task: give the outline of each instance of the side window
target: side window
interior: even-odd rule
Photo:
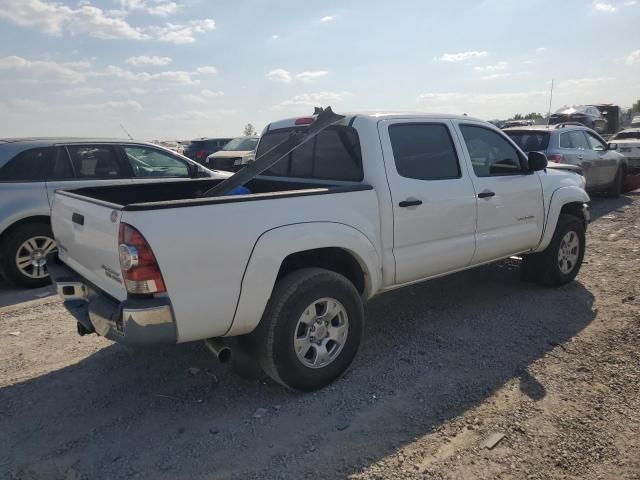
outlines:
[[[396,166],[398,173],[404,177],[423,180],[436,180],[460,178],[460,171],[458,160],[450,134],[446,126],[439,124],[398,124],[389,127],[389,133]]]
[[[589,143],[590,149],[600,152],[607,150],[607,146],[598,138],[590,132],[585,132]]]
[[[565,132],[567,133],[561,133],[560,136],[560,148],[570,149],[574,147],[573,146],[569,132]]]
[[[97,178],[101,179],[116,178],[123,176],[118,162],[115,150],[112,146],[100,145],[89,146],[85,145],[80,146],[72,145],[67,147],[72,164],[77,178]]]
[[[36,148],[24,151],[16,155],[0,168],[0,181],[43,181],[49,179],[53,170],[52,155],[52,147]]]
[[[479,177],[510,175],[516,175],[525,173],[523,162],[515,147],[511,144],[499,134],[487,128],[468,125],[460,125],[460,129],[463,135],[471,160],[475,174]]]
[[[579,130],[569,131],[568,133],[571,139],[572,148],[579,149],[589,149],[591,148],[587,141],[583,131]]]
[[[136,177],[189,177],[189,169],[187,163],[167,153],[151,148],[140,146],[125,146],[123,148],[126,157],[129,162]]]

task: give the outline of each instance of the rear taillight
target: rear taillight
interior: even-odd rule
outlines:
[[[121,269],[127,291],[133,294],[145,294],[160,293],[167,292],[162,275],[152,250],[148,243],[142,234],[133,227],[125,223],[121,223],[119,233],[119,253]]]
[[[550,154],[552,155],[547,155],[548,162],[561,163],[563,159],[563,156],[560,154]]]
[[[196,152],[196,157],[197,159],[201,159],[205,157],[205,153],[207,153],[203,150]]]

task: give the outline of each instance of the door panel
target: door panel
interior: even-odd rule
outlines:
[[[475,247],[476,199],[472,184],[467,171],[463,167],[457,142],[451,134],[451,124],[447,121],[435,123],[417,121],[409,125],[404,121],[380,121],[379,129],[393,205],[394,225],[394,255],[396,263],[396,284],[406,283],[466,267],[471,260]]]
[[[585,132],[588,142],[591,154],[594,158],[593,162],[596,166],[599,173],[599,183],[602,187],[611,185],[614,181],[617,174],[618,167],[618,163],[616,159],[616,154],[609,151],[606,142],[590,132]]]
[[[526,160],[509,139],[501,132],[481,124],[475,124],[468,122],[457,122],[460,129],[460,136],[465,146],[465,157],[471,166],[470,173],[475,189],[478,193],[477,208],[476,249],[471,264],[478,264],[535,248],[540,240],[544,223],[544,214],[541,183],[537,173],[529,173],[526,168]]]

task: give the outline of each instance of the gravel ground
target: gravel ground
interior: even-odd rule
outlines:
[[[380,296],[366,306],[367,327],[362,348],[352,368],[342,379],[320,392],[305,395],[288,392],[269,381],[239,379],[224,365],[217,364],[201,344],[133,352],[95,336],[78,337],[72,320],[54,296],[10,305],[11,291],[0,296],[0,414],[0,478],[38,479],[201,478],[243,479],[286,478],[421,478],[640,479],[640,193],[631,193],[617,200],[596,197],[591,208],[596,219],[588,232],[586,262],[576,282],[556,290],[519,282],[516,261],[509,261],[447,277]],[[491,450],[485,443],[500,440]]]

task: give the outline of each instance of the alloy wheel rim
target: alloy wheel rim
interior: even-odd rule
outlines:
[[[558,255],[558,266],[561,272],[566,275],[572,272],[575,267],[576,267],[580,250],[580,242],[577,233],[569,230],[561,240]]]
[[[51,238],[46,236],[34,236],[23,242],[17,249],[15,260],[17,268],[21,274],[29,278],[36,279],[41,279],[48,276],[48,271],[46,267],[46,256],[50,253],[54,253],[57,249],[55,241]]]
[[[304,310],[297,323],[293,341],[294,349],[298,358],[303,365],[310,368],[322,368],[332,363],[340,354],[347,340],[349,325],[348,315],[344,306],[334,298],[322,298],[313,302]]]

